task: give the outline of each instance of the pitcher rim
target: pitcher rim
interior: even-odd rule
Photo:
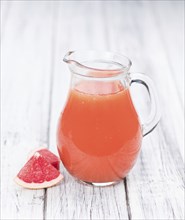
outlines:
[[[90,75],[90,76],[80,73],[74,72],[74,74],[76,74],[80,76],[94,78],[111,78],[115,76],[117,76],[124,73],[124,72],[129,70],[132,64],[131,60],[126,56],[118,52],[103,50],[71,50],[66,53],[63,59],[63,61],[69,64],[73,63],[79,67],[87,70],[91,70],[101,72],[105,72],[109,71],[114,72],[116,73],[114,75],[102,76],[94,76]],[[114,62],[121,66],[120,68],[110,69],[106,68],[108,69],[94,68],[87,65],[85,65],[74,59],[69,59],[68,57],[72,54],[79,52],[78,53],[82,52],[91,53],[89,52],[96,53],[103,53],[111,55],[118,56],[127,60],[128,64],[124,66],[121,62]],[[110,62],[112,61],[110,60],[109,60]]]

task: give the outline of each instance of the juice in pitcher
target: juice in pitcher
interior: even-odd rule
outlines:
[[[78,84],[71,90],[64,110],[59,120],[58,131],[58,150],[63,163],[66,169],[75,177],[83,181],[92,183],[115,182],[125,177],[134,164],[141,145],[142,132],[138,117],[131,100],[129,89],[123,87],[119,81],[109,82],[96,82],[86,81]]]

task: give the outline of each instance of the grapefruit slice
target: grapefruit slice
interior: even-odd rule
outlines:
[[[47,161],[57,169],[59,170],[60,162],[60,161],[59,157],[58,157],[45,147],[39,147],[41,148],[37,148],[30,152],[29,157],[28,155],[28,159],[29,159],[33,156],[35,152],[39,152]]]
[[[36,152],[28,161],[19,172],[15,178],[15,182],[20,185],[26,188],[33,189],[40,189],[50,187],[55,185],[60,182],[63,178],[62,174],[53,166],[46,160],[44,156],[43,156],[38,152]]]

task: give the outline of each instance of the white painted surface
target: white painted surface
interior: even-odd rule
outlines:
[[[1,1],[2,42],[2,55],[1,59],[2,69],[2,141],[1,156],[2,166],[1,189],[1,219],[184,219],[184,113],[183,32],[184,1],[175,1],[88,1]],[[162,112],[162,118],[157,128],[149,135],[144,138],[140,155],[135,166],[124,181],[118,185],[105,188],[95,188],[82,185],[75,181],[61,166],[61,170],[64,174],[65,180],[61,185],[45,190],[25,190],[13,183],[13,178],[25,162],[26,157],[30,150],[42,144],[48,144],[51,150],[56,153],[55,133],[58,117],[66,98],[70,77],[67,67],[61,60],[65,53],[70,50],[85,49],[89,48],[119,51],[128,56],[133,62],[132,71],[144,72],[152,78],[158,91]]]

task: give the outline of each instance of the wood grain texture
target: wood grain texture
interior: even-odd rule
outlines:
[[[1,153],[2,169],[1,192],[2,190],[1,219],[134,219],[172,219],[177,220],[184,219],[184,120],[184,113],[183,34],[184,1],[58,1],[2,1],[2,112],[2,148]],[[30,150],[42,144],[48,144],[51,150],[56,154],[56,129],[58,117],[65,103],[70,82],[70,74],[65,63],[61,61],[67,50],[94,49],[118,51],[126,55],[133,61],[132,72],[143,72],[153,79],[158,93],[162,112],[162,118],[157,128],[150,134],[143,139],[142,148],[137,163],[124,181],[117,185],[105,188],[99,188],[86,186],[79,183],[72,178],[61,164],[61,170],[66,178],[60,185],[44,190],[26,190],[14,184],[13,178],[26,161],[26,157]]]
[[[49,98],[50,94],[51,60],[51,41],[52,19],[49,6],[40,4],[25,2],[2,2],[2,11],[4,14],[4,8],[6,13],[8,7],[8,16],[2,14],[3,31],[2,38],[2,78],[3,82],[2,89],[2,125],[3,129],[2,140],[2,184],[1,188],[2,190],[1,219],[43,219],[43,215],[45,196],[44,190],[35,190],[33,191],[24,189],[16,185],[13,180],[14,177],[26,161],[26,159],[30,150],[48,141]]]

